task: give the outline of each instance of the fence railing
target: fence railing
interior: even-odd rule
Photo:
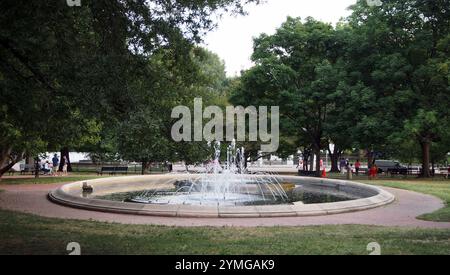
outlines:
[[[128,167],[128,174],[141,174],[142,169],[142,165],[136,164],[132,164],[110,163],[96,164],[90,163],[72,163],[72,171],[76,173],[96,173],[100,171],[102,167]],[[167,168],[163,165],[155,165],[147,169],[147,173],[162,173],[167,172]]]

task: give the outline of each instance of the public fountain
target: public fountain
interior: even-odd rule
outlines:
[[[221,152],[221,143],[216,141],[212,147],[214,151],[213,158],[206,167],[206,173],[196,178],[185,181],[179,181],[175,183],[175,189],[172,191],[161,188],[147,190],[128,200],[136,203],[159,204],[175,204],[209,206],[217,205],[224,206],[235,206],[265,204],[278,204],[287,202],[289,198],[284,188],[277,178],[267,174],[264,178],[257,175],[251,175],[247,173],[244,147],[238,149],[234,140],[227,148],[227,154],[226,163],[223,167],[220,162]]]
[[[212,157],[203,174],[177,174],[142,176],[115,177],[91,180],[87,182],[78,182],[65,185],[49,194],[49,198],[54,202],[68,206],[96,211],[155,216],[209,218],[250,218],[273,217],[295,217],[325,215],[365,210],[389,204],[396,199],[393,195],[380,188],[354,182],[326,179],[251,173],[247,171],[244,148],[237,148],[234,140],[227,148],[226,161],[221,164],[221,144],[217,142],[211,145]]]

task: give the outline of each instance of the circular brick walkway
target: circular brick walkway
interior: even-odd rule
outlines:
[[[47,199],[48,192],[59,188],[63,184],[53,184],[51,185],[0,185],[0,189],[6,191],[0,193],[0,208],[8,210],[23,212],[45,217],[82,220],[90,220],[128,224],[141,224],[175,226],[215,226],[219,227],[226,226],[246,227],[265,226],[300,226],[323,225],[343,225],[351,224],[385,226],[394,226],[428,228],[450,228],[450,223],[441,223],[422,221],[415,219],[420,215],[433,212],[443,207],[443,202],[436,197],[403,190],[388,188],[383,188],[396,196],[397,200],[393,203],[387,206],[360,212],[313,217],[267,218],[205,219],[157,217],[126,215],[88,211],[70,208],[54,204]]]

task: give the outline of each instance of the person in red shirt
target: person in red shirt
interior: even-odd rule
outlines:
[[[371,180],[375,179],[377,177],[378,171],[378,167],[375,165],[373,165],[370,169],[369,175]]]

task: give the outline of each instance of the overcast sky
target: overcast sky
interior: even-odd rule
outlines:
[[[246,16],[224,16],[219,22],[218,28],[207,35],[205,39],[205,46],[210,50],[216,53],[225,61],[228,76],[234,76],[239,74],[241,70],[250,68],[252,65],[250,59],[253,49],[253,37],[257,37],[262,33],[273,34],[278,27],[285,21],[288,16],[305,18],[311,16],[318,20],[335,24],[343,17],[348,16],[350,13],[347,9],[350,5],[355,4],[357,0],[266,0],[265,3],[258,5],[248,5],[246,9],[249,14]]]

